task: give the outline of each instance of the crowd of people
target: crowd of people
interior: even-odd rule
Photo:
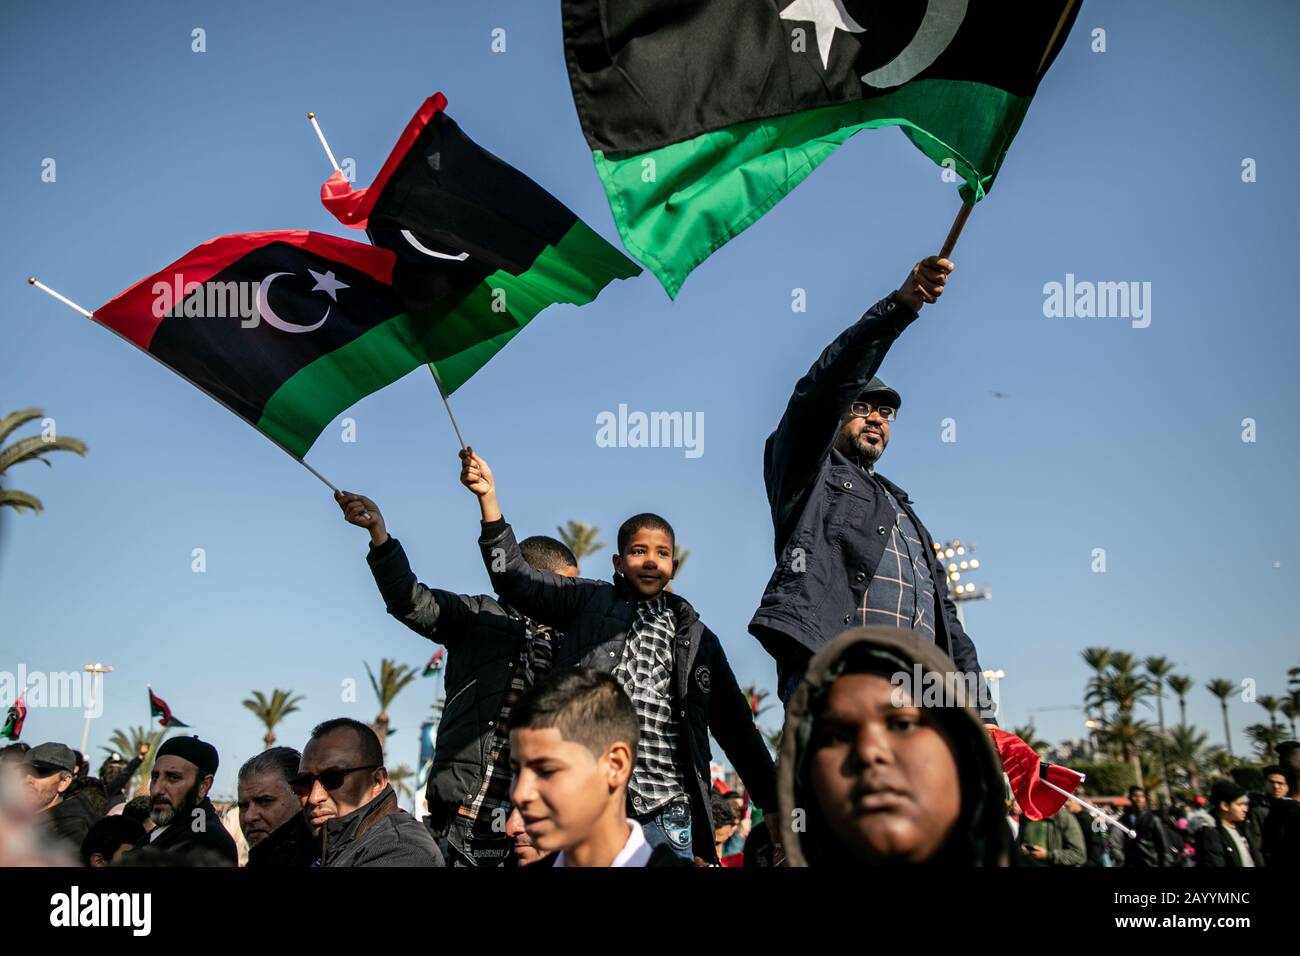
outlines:
[[[1283,744],[1266,794],[1248,794],[1229,779],[1214,782],[1207,802],[1151,808],[1145,790],[1133,788],[1118,827],[1074,800],[1043,821],[1020,814],[987,729],[997,723],[973,643],[947,589],[947,569],[905,490],[876,473],[902,398],[876,376],[890,345],[946,285],[953,263],[933,256],[916,264],[903,284],[832,342],[800,381],[764,452],[764,476],[774,527],[776,564],[749,629],[774,660],[786,722],[774,761],[720,641],[687,599],[673,592],[675,533],[666,518],[646,511],[626,519],[618,530],[611,581],[581,576],[572,550],[547,535],[519,539],[504,518],[492,469],[472,448],[461,451],[461,482],[476,497],[482,521],[478,550],[494,593],[467,596],[421,584],[375,502],[361,494],[336,493],[345,521],[369,532],[368,565],[390,616],[446,650],[445,699],[420,820],[399,807],[379,738],[369,725],[342,716],[317,725],[301,749],[272,748],[246,762],[238,772],[238,822],[250,867],[452,866],[487,867],[942,865],[971,866],[1294,866],[1300,857],[1299,749]],[[121,790],[138,765],[114,756],[90,779],[84,756],[57,742],[3,751],[0,803],[8,815],[90,866],[236,865],[241,854],[209,796],[220,761],[214,747],[194,736],[168,738],[156,750],[146,799],[126,801]],[[711,778],[713,739],[739,775],[743,790],[725,792]]]

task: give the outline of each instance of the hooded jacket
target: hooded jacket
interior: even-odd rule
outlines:
[[[817,714],[831,685],[844,671],[846,654],[861,647],[890,660],[884,671],[904,671],[910,676],[961,674],[959,667],[931,643],[913,632],[877,627],[851,629],[832,640],[811,659],[805,679],[792,696],[787,709],[778,764],[778,794],[782,845],[789,866],[852,864],[831,841],[808,783],[812,732]],[[1005,816],[1005,789],[1001,764],[976,711],[972,709],[970,689],[961,681],[951,681],[955,706],[926,708],[937,721],[954,754],[961,788],[961,813],[945,845],[931,863],[952,866],[1009,866],[1010,830]],[[806,825],[795,828],[796,819],[802,819]],[[864,672],[882,673],[874,667]]]

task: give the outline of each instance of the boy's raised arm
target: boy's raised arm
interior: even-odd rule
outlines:
[[[502,515],[498,501],[494,477],[486,462],[469,447],[459,452],[462,464],[460,480],[479,500],[483,525],[479,545],[494,589],[501,598],[534,621],[563,629],[601,584],[593,581],[566,577],[547,571],[532,568],[524,559],[513,531]]]

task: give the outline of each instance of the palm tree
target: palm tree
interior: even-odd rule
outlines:
[[[1028,724],[1020,727],[1016,727],[1011,731],[1015,736],[1019,737],[1033,750],[1041,755],[1041,752],[1047,749],[1049,745],[1047,741],[1038,738],[1032,718]]]
[[[565,526],[557,529],[560,538],[573,553],[580,563],[584,558],[597,553],[606,546],[604,541],[598,541],[599,528],[571,520]]]
[[[412,810],[414,809],[414,792],[408,781],[415,776],[415,772],[406,764],[401,764],[388,771],[388,778],[400,801],[403,797],[410,798]]]
[[[1271,695],[1266,695],[1258,698],[1257,703],[1265,709],[1269,715],[1269,724],[1273,735],[1277,737],[1277,729],[1276,714],[1281,704],[1281,699]]]
[[[1206,683],[1206,689],[1220,701],[1222,712],[1226,745],[1226,752],[1229,758],[1233,757],[1228,716],[1228,699],[1237,689],[1236,685],[1232,680],[1217,678]]]
[[[674,542],[673,552],[674,568],[674,574],[679,574],[687,561],[692,552],[688,549],[682,549]]]
[[[1300,715],[1300,689],[1291,692],[1283,700],[1279,710],[1288,721],[1290,725],[1292,740],[1297,738],[1296,722]]]
[[[1150,738],[1151,730],[1147,722],[1133,718],[1131,709],[1119,709],[1103,719],[1100,732],[1104,741],[1118,749],[1122,756],[1130,765],[1134,771],[1136,785],[1145,787],[1140,751]]]
[[[1186,696],[1194,687],[1194,679],[1184,675],[1171,675],[1166,679],[1166,684],[1178,699],[1180,714],[1180,726],[1186,726]]]
[[[388,710],[396,696],[413,681],[417,678],[419,672],[414,668],[387,658],[382,658],[380,666],[380,673],[378,681],[367,663],[365,665],[371,684],[380,704],[380,710],[372,726],[379,739],[382,748],[386,747],[386,740],[390,733]]]
[[[274,746],[276,738],[274,728],[284,717],[299,710],[298,706],[305,698],[301,695],[294,697],[291,690],[287,691],[276,688],[269,699],[260,691],[252,691],[252,697],[241,702],[249,710],[265,725],[267,731],[263,739],[265,750]]]
[[[1165,727],[1163,715],[1163,695],[1165,680],[1173,672],[1174,664],[1169,659],[1161,656],[1148,656],[1144,663],[1151,680],[1157,703],[1158,730],[1157,743],[1161,766],[1161,780],[1166,801],[1171,801],[1172,797],[1168,780],[1168,769],[1165,751]]]
[[[1080,653],[1088,667],[1092,669],[1094,675],[1090,677],[1084,694],[1090,694],[1098,684],[1102,676],[1108,670],[1111,653],[1110,649],[1101,647],[1090,647],[1085,649]],[[1085,709],[1091,717],[1099,716],[1091,708],[1086,706]],[[1085,699],[1085,704],[1089,703]]]
[[[1288,669],[1289,687],[1300,688],[1300,666]]]
[[[1200,769],[1211,757],[1211,749],[1207,747],[1207,734],[1183,723],[1169,732],[1169,761],[1175,768],[1183,770],[1187,775],[1189,787],[1196,792],[1201,792],[1201,778]]]
[[[761,732],[769,746],[775,753],[779,754],[781,749],[781,744],[783,732],[783,727],[772,730],[762,730]]]
[[[1274,759],[1277,745],[1280,741],[1280,736],[1275,725],[1266,725],[1261,723],[1247,726],[1244,732],[1256,747],[1256,754],[1261,763],[1266,763]]]
[[[41,501],[33,495],[19,490],[4,488],[2,479],[9,468],[24,461],[40,461],[51,467],[51,462],[44,457],[47,453],[60,450],[73,452],[84,457],[88,449],[84,441],[70,436],[56,436],[48,438],[43,434],[21,438],[6,446],[4,442],[15,430],[32,421],[45,418],[45,411],[35,408],[29,408],[8,414],[0,419],[0,507],[8,506],[18,511],[27,510],[38,514],[44,509]]]
[[[158,746],[171,728],[165,727],[150,728],[139,726],[133,726],[126,731],[115,729],[109,739],[109,746],[101,748],[110,752],[116,752],[130,759],[134,758],[147,744],[147,752],[133,778],[138,780],[133,796],[143,796],[148,794],[150,777],[155,754]]]

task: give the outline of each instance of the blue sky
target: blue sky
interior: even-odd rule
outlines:
[[[91,452],[13,470],[11,483],[44,499],[43,516],[5,515],[0,526],[0,670],[72,671],[93,660],[113,665],[91,750],[113,729],[147,721],[146,682],[223,755],[217,793],[232,793],[236,765],[259,749],[262,729],[239,703],[251,689],[293,688],[307,703],[280,726],[280,741],[301,746],[313,722],[337,715],[375,716],[362,665],[389,656],[419,666],[432,647],[386,616],[364,561],[366,534],[344,524],[325,487],[239,419],[115,337],[26,286],[31,273],[91,310],[202,241],[226,233],[298,227],[343,234],[316,196],[329,168],[303,114],[315,109],[337,155],[356,159],[359,183],[369,183],[413,109],[436,89],[469,135],[536,179],[610,240],[617,236],[574,111],[563,66],[558,3],[413,3],[41,4],[24,0],[0,8],[0,164],[10,225],[0,240],[0,411],[39,405]],[[897,342],[881,373],[905,398],[881,472],[908,490],[933,534],[976,542],[991,600],[967,606],[967,624],[986,667],[1003,668],[1004,724],[1035,720],[1048,740],[1080,735],[1078,704],[1087,673],[1078,651],[1095,643],[1172,658],[1197,681],[1188,716],[1220,741],[1218,706],[1202,686],[1209,677],[1255,678],[1261,694],[1283,692],[1286,668],[1300,663],[1293,612],[1297,580],[1297,329],[1289,277],[1296,193],[1296,5],[1090,1],[1030,112],[989,198],[976,209],[957,249],[950,291]],[[959,202],[954,187],[895,130],[859,134],[765,218],[698,268],[672,303],[650,275],[611,286],[592,306],[547,311],[452,399],[464,433],[496,470],[504,512],[522,534],[551,532],[570,517],[599,525],[610,543],[619,521],[638,510],[663,512],[692,554],[677,586],[721,637],[741,681],[774,684],[771,662],[744,630],[772,568],[771,531],[761,477],[761,450],[795,383],[823,346],[940,244]],[[456,441],[428,374],[420,371],[355,405],[356,444],[327,429],[307,459],[335,483],[375,498],[425,583],[474,594],[488,587],[476,553],[477,507],[457,481]],[[705,452],[597,447],[596,416],[619,407],[704,413]],[[1045,318],[1043,285],[1078,280],[1151,282],[1151,320]],[[416,731],[431,702],[433,682],[419,681],[397,700],[389,762],[415,763]],[[32,710],[24,739],[80,742],[79,710]],[[1247,749],[1241,727],[1266,718],[1257,704],[1233,702],[1234,748]],[[1089,51],[1092,28],[1107,30],[1107,52]],[[192,28],[206,29],[207,53],[191,53]],[[359,681],[358,702],[340,701],[341,682]],[[1257,160],[1258,182],[1241,182],[1243,158]],[[191,551],[206,549],[207,573],[191,573]],[[941,441],[942,419],[956,419],[957,442]],[[44,158],[57,160],[57,182],[41,182]],[[1107,572],[1092,573],[1093,548],[1105,548]],[[806,289],[807,312],[791,311],[793,289]],[[491,52],[493,29],[506,30],[506,53]],[[585,573],[607,575],[605,556],[588,559]],[[1240,440],[1246,417],[1257,421],[1257,442]]]

